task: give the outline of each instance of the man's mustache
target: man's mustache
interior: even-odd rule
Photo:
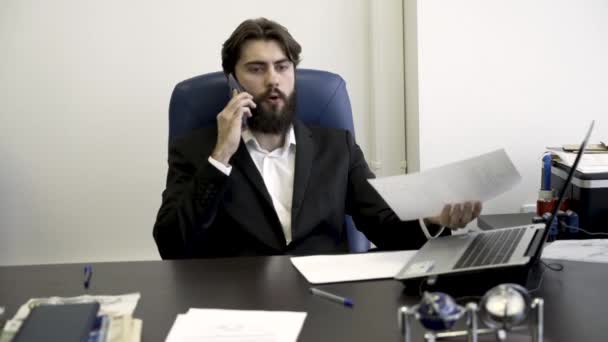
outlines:
[[[271,88],[273,89],[268,89],[267,91],[260,95],[256,97],[254,97],[253,101],[257,104],[267,99],[271,96],[271,94],[275,95],[279,97],[284,101],[286,101],[287,97],[285,93],[283,93],[280,89],[276,88]]]

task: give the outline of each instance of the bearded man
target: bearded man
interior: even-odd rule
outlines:
[[[439,233],[444,227],[461,228],[479,215],[482,206],[478,201],[446,205],[438,216],[402,222],[367,181],[374,176],[353,136],[347,131],[307,125],[297,120],[295,110],[295,71],[300,59],[301,47],[286,28],[275,22],[261,18],[243,21],[224,43],[222,50],[222,66],[227,79],[233,78],[236,83],[232,97],[217,117],[217,124],[197,130],[171,144],[169,150],[169,166],[166,188],[153,232],[162,259],[292,254],[299,255],[340,253],[348,252],[344,220],[345,214],[352,215],[357,228],[380,249],[418,249],[429,236]]]

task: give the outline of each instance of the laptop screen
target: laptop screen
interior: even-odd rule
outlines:
[[[540,257],[545,243],[546,243],[552,222],[557,219],[557,213],[562,204],[564,200],[567,189],[571,183],[573,177],[588,141],[594,126],[595,121],[593,120],[578,150],[577,155],[574,162],[562,187],[559,192],[559,194],[557,202],[551,213],[551,218],[546,224],[545,228],[543,232],[543,237],[541,241],[541,244],[534,254],[533,260],[538,260]]]

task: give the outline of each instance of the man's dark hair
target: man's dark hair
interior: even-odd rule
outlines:
[[[300,61],[301,46],[291,35],[285,27],[273,21],[263,18],[250,19],[241,23],[232,34],[224,43],[222,49],[222,67],[225,74],[234,73],[236,64],[241,55],[242,46],[249,40],[273,40],[277,42],[287,57],[296,67]]]

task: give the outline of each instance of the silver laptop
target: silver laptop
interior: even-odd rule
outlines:
[[[488,231],[472,232],[466,234],[446,236],[428,240],[394,278],[404,281],[405,280],[424,278],[431,279],[436,276],[475,272],[530,265],[540,257],[549,232],[549,227],[564,199],[566,191],[572,180],[573,175],[578,165],[594,126],[593,120],[578,151],[578,152],[567,178],[559,192],[557,204],[551,213],[553,218],[546,223],[496,229]]]

